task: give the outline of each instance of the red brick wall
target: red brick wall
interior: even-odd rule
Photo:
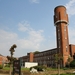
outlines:
[[[68,33],[68,16],[66,12],[66,8],[63,6],[59,6],[55,8],[54,13],[55,13],[54,18],[54,23],[56,27],[56,31],[57,41],[57,52],[61,54],[62,54],[63,58],[63,65],[64,67],[66,63],[69,55],[69,46]]]
[[[6,62],[8,62],[8,59],[4,56],[0,56],[0,65],[1,65]]]
[[[0,65],[2,65],[2,56],[0,56]]]
[[[70,50],[70,54],[73,58],[73,56],[75,52],[75,45],[70,44],[69,46]]]
[[[33,62],[33,55],[34,55],[31,51],[30,56],[30,60],[28,61]]]

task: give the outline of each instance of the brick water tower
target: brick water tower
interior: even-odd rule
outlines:
[[[69,45],[68,32],[68,24],[69,20],[68,22],[68,16],[66,12],[66,8],[63,6],[57,6],[54,10],[54,24],[56,27],[56,32],[57,46],[57,53],[61,55],[63,60],[61,63],[62,66],[65,66],[66,65],[69,54]]]

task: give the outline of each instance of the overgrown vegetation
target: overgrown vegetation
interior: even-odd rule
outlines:
[[[71,60],[70,67],[75,68],[75,58],[72,62]]]
[[[39,73],[35,74],[37,73],[31,74],[30,74],[30,70],[32,67],[30,69],[28,68],[21,68],[21,72],[25,75],[49,75],[53,74],[51,75],[59,75],[57,74],[58,72],[56,68],[51,68],[44,66],[36,66],[34,67],[38,69]],[[75,69],[72,69],[66,68],[66,70],[62,69],[60,69],[60,75],[75,75],[75,74],[72,74],[72,73]],[[2,67],[4,68],[0,69],[0,73],[8,74],[10,70],[10,67]],[[42,73],[42,74],[39,72],[41,71],[43,70],[41,69],[45,69],[47,71],[43,72]]]
[[[59,74],[62,75],[75,75],[75,74]],[[59,75],[57,74],[51,74],[54,75]]]
[[[2,67],[4,66],[0,65],[0,69],[4,68]]]

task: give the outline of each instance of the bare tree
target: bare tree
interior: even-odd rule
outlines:
[[[13,57],[13,52],[15,52],[14,48],[18,47],[15,45],[17,44],[13,44],[9,50],[11,55],[10,64],[10,75],[11,75],[12,69]]]

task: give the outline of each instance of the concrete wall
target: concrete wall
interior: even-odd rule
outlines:
[[[25,62],[25,68],[29,68],[35,66],[39,65],[37,64],[39,63],[31,62]]]

